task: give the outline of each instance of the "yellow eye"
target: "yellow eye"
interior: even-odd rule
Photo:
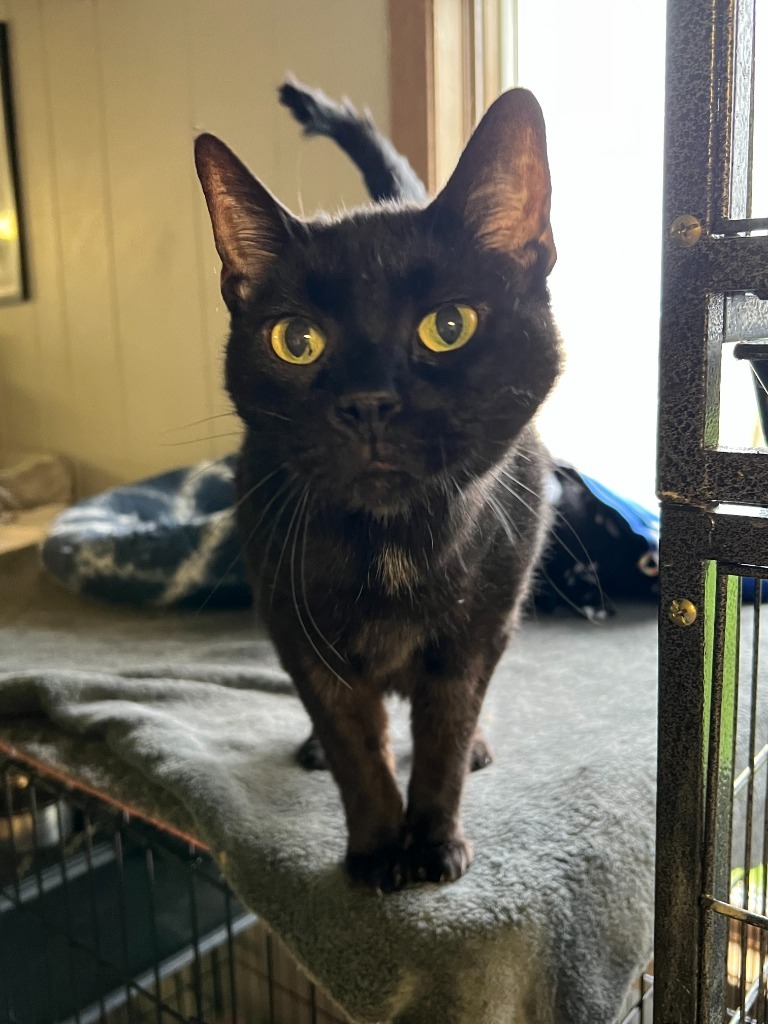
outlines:
[[[418,333],[421,340],[426,347],[435,352],[441,352],[454,350],[463,346],[471,339],[476,330],[478,319],[476,311],[467,305],[450,303],[441,306],[423,319],[418,326]]]
[[[282,360],[294,364],[307,365],[318,359],[325,347],[325,338],[319,329],[307,319],[302,317],[287,317],[278,321],[272,329],[270,339],[273,350]]]

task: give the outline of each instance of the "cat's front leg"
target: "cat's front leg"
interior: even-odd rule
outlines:
[[[476,736],[477,723],[485,691],[503,643],[499,642],[498,651],[477,653],[463,660],[451,645],[436,650],[428,660],[427,670],[416,683],[412,695],[413,764],[409,788],[405,830],[408,875],[411,881],[447,882],[459,878],[469,867],[473,858],[472,846],[464,836],[460,818],[462,791]]]
[[[393,773],[393,758],[388,737],[386,709],[379,694],[367,691],[363,683],[345,684],[319,669],[297,680],[297,687],[313,722],[314,732],[320,741],[329,767],[340,790],[348,828],[348,844],[345,865],[352,879],[384,892],[400,888],[406,879],[401,867],[402,853],[403,801]]]

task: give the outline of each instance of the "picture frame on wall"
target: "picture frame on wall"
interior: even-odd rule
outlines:
[[[24,301],[28,296],[28,288],[24,252],[17,153],[15,136],[7,23],[0,22],[0,304]]]

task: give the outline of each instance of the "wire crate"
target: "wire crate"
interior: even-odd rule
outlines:
[[[0,1020],[4,1024],[280,1024],[348,1024],[346,1016],[303,973],[281,941],[234,897],[208,853],[187,839],[155,827],[90,794],[42,774],[25,761],[0,755]],[[621,1024],[651,1024],[653,978],[646,972],[627,999]]]
[[[653,1018],[653,988],[654,984],[653,971],[653,966],[651,963],[637,980],[628,994],[625,1007],[626,1013],[622,1020],[622,1024],[652,1024]]]
[[[50,779],[20,760],[1,758],[0,767],[0,1018],[5,1024],[163,1024],[182,1021],[197,1024],[344,1024],[346,1017],[305,976],[278,938],[234,897],[207,851],[183,838],[158,829],[93,796]]]
[[[708,768],[706,786],[702,907],[705,912],[702,932],[701,967],[704,983],[701,995],[702,1008],[710,1017],[741,1024],[768,1021],[768,890],[765,883],[768,860],[768,696],[765,672],[765,637],[761,625],[763,588],[767,586],[768,569],[722,564],[711,570],[710,590],[714,599],[714,638],[712,669],[711,703],[708,716]],[[744,608],[745,588],[749,599]]]
[[[761,110],[768,59],[767,9],[762,0],[668,0],[658,461],[658,491],[661,502],[659,685],[655,961],[658,969],[654,1000],[658,1020],[677,1024],[768,1023],[765,872],[768,859],[768,813],[765,655],[761,655],[760,620],[768,561],[768,452],[755,436],[729,445],[724,382],[740,373],[747,385],[751,366],[759,381],[768,353],[768,209],[759,185],[765,180],[766,122]]]
[[[670,746],[661,746],[663,791],[659,806],[658,844],[661,868],[657,875],[657,955],[664,950],[664,1001],[686,1003],[686,1015],[671,1019],[742,1024],[768,1024],[768,894],[765,883],[768,854],[768,636],[762,622],[763,599],[768,591],[768,519],[734,509],[703,517],[696,509],[668,510],[673,545],[683,535],[685,552],[675,553],[662,584],[663,684],[660,735]],[[687,924],[689,934],[671,949],[669,934]],[[753,553],[754,563],[744,564],[734,559],[734,553],[745,548]],[[690,609],[687,619],[675,613],[684,593]]]

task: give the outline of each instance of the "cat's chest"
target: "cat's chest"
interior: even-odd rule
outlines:
[[[403,618],[381,618],[371,617],[352,624],[345,639],[345,652],[351,667],[355,674],[370,681],[376,682],[385,687],[396,680],[395,688],[403,690],[404,672],[418,656],[426,641],[426,631],[423,624],[416,620],[408,621]]]
[[[345,558],[340,548],[331,546],[325,554],[325,573],[307,578],[307,599],[317,610],[315,617],[328,636],[333,637],[339,653],[346,659],[354,675],[387,688],[403,689],[403,684],[412,674],[409,670],[416,665],[435,630],[445,623],[445,606],[455,603],[445,573],[424,554],[418,554],[394,541],[388,541],[364,553],[357,551]]]

